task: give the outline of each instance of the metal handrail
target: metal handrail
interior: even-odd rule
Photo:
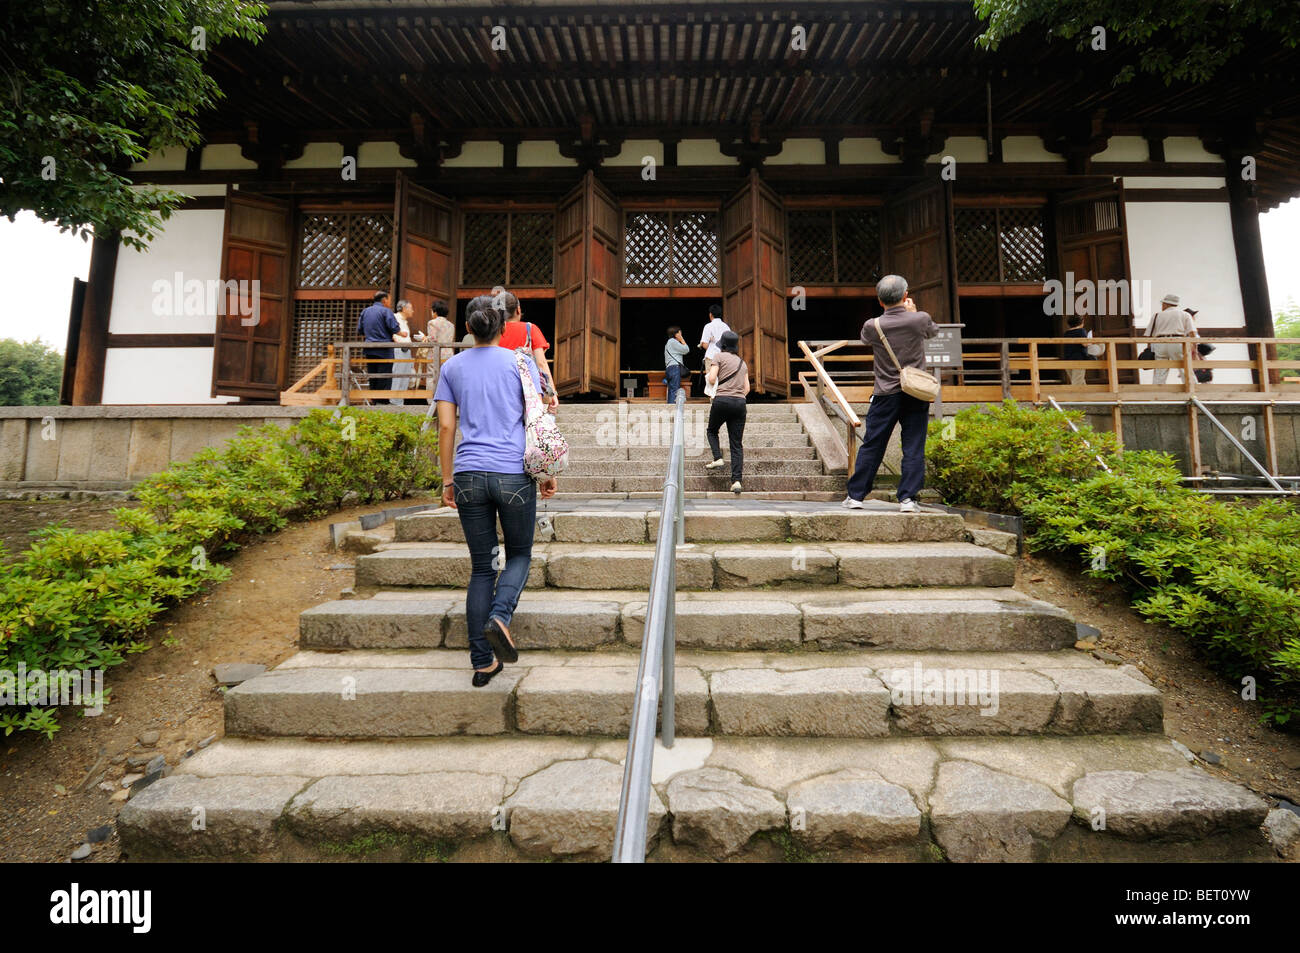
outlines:
[[[676,397],[672,445],[661,504],[659,527],[646,612],[612,858],[614,863],[639,863],[645,860],[646,834],[652,788],[651,784],[656,720],[661,692],[663,701],[661,734],[665,748],[671,748],[675,740],[675,699],[674,690],[676,582],[676,547],[684,543],[684,420],[685,392],[679,389]]]

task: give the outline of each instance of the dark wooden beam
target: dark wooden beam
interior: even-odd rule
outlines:
[[[106,339],[106,348],[165,348],[214,347],[214,335],[201,333],[139,333],[137,334],[107,334]]]
[[[76,352],[76,364],[71,397],[73,405],[99,405],[102,401],[105,356],[119,242],[118,234],[114,233],[107,237],[95,239],[93,243],[85,297]]]

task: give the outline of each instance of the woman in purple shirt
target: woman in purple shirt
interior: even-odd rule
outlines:
[[[535,525],[537,484],[523,469],[525,404],[514,352],[496,346],[505,323],[504,312],[494,309],[490,297],[482,296],[470,302],[467,322],[476,344],[451,358],[443,367],[434,397],[438,414],[444,504],[457,510],[472,559],[466,606],[474,687],[483,687],[509,663],[518,661],[518,653],[508,627],[528,576]],[[496,527],[499,517],[504,539],[504,563],[498,562]],[[542,499],[550,498],[557,488],[554,476],[541,485]],[[529,373],[540,392],[536,365],[528,358]],[[456,444],[458,416],[461,442]]]

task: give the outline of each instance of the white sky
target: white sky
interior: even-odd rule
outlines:
[[[37,337],[62,352],[65,347],[73,278],[87,278],[91,244],[40,221],[33,213],[22,213],[12,222],[0,217],[0,336],[26,341]],[[1293,200],[1260,217],[1271,303],[1276,311],[1291,297],[1300,303],[1300,200]]]

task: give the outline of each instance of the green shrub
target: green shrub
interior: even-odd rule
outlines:
[[[353,497],[360,503],[398,498],[418,490],[439,488],[436,429],[419,434],[420,417],[350,409],[338,414],[316,410],[293,427],[245,427],[222,449],[209,448],[142,481],[135,490],[142,507],[116,511],[120,529],[83,533],[57,526],[42,529],[33,545],[15,561],[0,564],[0,671],[105,669],[121,663],[129,653],[148,649],[143,636],[161,611],[213,583],[228,579],[229,569],[209,559],[233,550],[251,537],[281,529],[291,517],[322,513]],[[29,707],[0,709],[0,725],[5,731],[34,730],[50,736],[59,728],[53,708]]]
[[[1005,406],[959,412],[954,425],[934,422],[928,452],[933,480],[950,502],[1023,515],[1030,547],[1078,557],[1087,575],[1119,581],[1129,588],[1139,613],[1187,634],[1220,669],[1235,679],[1254,677],[1267,719],[1283,726],[1300,711],[1300,512],[1286,501],[1268,501],[1250,506],[1212,499],[1184,487],[1172,458],[1162,453],[1119,451],[1112,435],[1081,427],[1078,435],[1068,430],[1063,413]],[[1098,453],[1112,470],[1105,472],[1093,456]]]

